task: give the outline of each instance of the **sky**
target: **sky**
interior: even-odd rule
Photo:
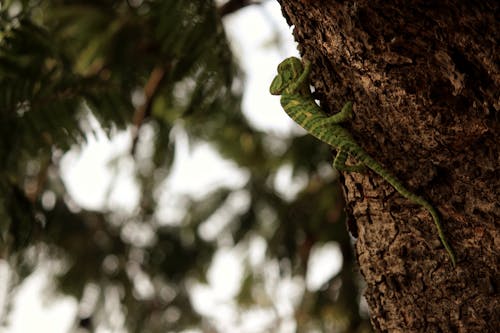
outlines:
[[[213,320],[221,332],[257,333],[266,331],[276,318],[276,313],[256,307],[237,316],[238,307],[232,300],[238,290],[243,275],[244,259],[266,272],[265,292],[278,301],[274,308],[282,319],[278,332],[294,332],[293,307],[300,299],[306,287],[314,291],[341,267],[340,251],[336,243],[327,243],[322,246],[313,248],[305,282],[293,276],[281,277],[278,262],[268,261],[265,257],[265,240],[255,237],[244,247],[222,246],[215,255],[207,277],[208,285],[193,281],[191,285],[193,305],[198,312]],[[268,87],[275,74],[278,63],[288,56],[298,56],[295,43],[277,2],[268,0],[261,6],[249,6],[224,18],[224,25],[234,53],[246,74],[245,89],[242,106],[244,114],[255,128],[283,137],[304,134],[281,109],[278,97],[269,94]],[[121,158],[117,169],[109,168],[110,161],[129,152],[131,141],[129,132],[118,133],[110,141],[99,126],[96,120],[90,119],[90,123],[97,135],[80,149],[72,149],[61,160],[62,177],[72,198],[79,206],[89,209],[101,209],[105,207],[130,211],[138,204],[139,194],[132,176],[134,160]],[[171,175],[162,190],[161,197],[172,197],[167,194],[187,194],[197,197],[222,184],[236,189],[242,187],[248,175],[229,161],[223,159],[207,144],[200,144],[190,149],[188,139],[180,125],[173,131],[177,153]],[[15,298],[8,326],[1,333],[26,333],[37,332],[67,333],[72,327],[74,316],[83,308],[71,297],[59,297],[46,300],[42,296],[47,290],[49,285],[48,272],[52,270],[46,267],[39,269],[15,290]],[[293,179],[285,167],[278,176],[278,187],[284,195],[292,196],[303,187],[299,180]],[[182,212],[176,207],[176,202],[165,201],[158,217],[166,223],[173,223]],[[202,225],[201,232],[207,238],[214,237],[224,224],[224,217],[216,216]],[[6,281],[8,266],[0,260],[0,315],[5,309],[5,295],[9,292]],[[233,214],[245,207],[245,194],[236,191],[222,215]],[[113,174],[118,180],[107,201],[108,188]],[[117,313],[115,332],[119,332],[124,319]],[[139,283],[144,293],[148,291],[147,279]],[[278,49],[273,42],[278,38],[281,44]],[[97,333],[112,332],[101,327]],[[110,290],[110,301],[114,296]]]

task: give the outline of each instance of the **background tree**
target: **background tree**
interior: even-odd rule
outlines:
[[[219,18],[251,2],[230,1],[218,8],[211,1],[61,1],[3,1],[0,10],[0,209],[1,254],[13,271],[10,282],[12,287],[21,282],[39,265],[52,266],[58,290],[82,301],[75,327],[92,331],[100,327],[117,329],[113,313],[122,312],[129,332],[162,332],[197,327],[209,333],[217,329],[216,323],[194,311],[190,294],[190,281],[205,281],[207,270],[223,240],[244,248],[256,237],[267,241],[267,260],[279,263],[281,277],[305,276],[310,251],[313,247],[329,241],[338,242],[343,256],[343,269],[319,292],[306,292],[294,311],[298,331],[317,329],[325,331],[364,332],[368,330],[366,312],[360,311],[360,280],[354,268],[350,238],[345,230],[340,189],[335,177],[323,171],[328,159],[328,148],[305,136],[290,138],[285,146],[276,138],[253,129],[240,112],[242,74],[234,62]],[[132,159],[140,196],[140,205],[129,213],[106,207],[96,212],[78,207],[69,195],[60,174],[61,157],[73,146],[81,145],[93,135],[92,116],[111,138],[122,130],[131,132],[130,152],[115,158],[115,166]],[[157,216],[162,203],[158,193],[169,176],[175,154],[172,130],[181,121],[191,143],[208,142],[250,175],[242,188],[219,188],[201,198],[186,197],[179,201],[184,213],[176,224],[165,224]],[[242,309],[260,308],[275,311],[270,330],[279,330],[284,318],[276,308],[276,299],[266,288],[265,271],[247,264],[237,300]],[[231,201],[236,191],[248,197],[248,202],[240,213],[232,215],[219,237],[212,240],[201,237],[200,226]],[[301,175],[306,184],[301,192],[291,198],[280,195],[273,184],[277,174],[284,166],[291,167],[293,175]],[[95,304],[85,303],[89,295],[95,295]],[[149,293],[139,287],[149,285]]]
[[[454,269],[440,243],[429,215],[397,194],[386,182],[371,173],[345,175],[345,195],[359,235],[356,246],[361,271],[367,283],[366,295],[374,328],[381,332],[496,332],[500,326],[498,289],[499,275],[498,223],[500,215],[499,112],[499,3],[495,1],[442,1],[438,3],[426,1],[282,1],[281,5],[300,47],[301,54],[313,62],[313,84],[323,107],[334,112],[347,100],[355,101],[355,118],[350,129],[365,149],[413,189],[430,199],[443,217],[445,228],[458,257],[458,265]]]

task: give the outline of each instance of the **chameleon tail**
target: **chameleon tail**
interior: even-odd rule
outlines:
[[[453,266],[456,264],[456,259],[453,250],[447,240],[442,227],[439,216],[435,208],[426,200],[422,197],[411,192],[394,176],[390,174],[375,160],[368,156],[356,156],[356,158],[383,178],[389,183],[403,196],[409,200],[422,206],[430,213],[434,221],[440,239],[451,259]]]

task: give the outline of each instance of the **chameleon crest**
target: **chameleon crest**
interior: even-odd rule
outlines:
[[[295,57],[285,59],[279,64],[276,76],[269,87],[272,95],[281,95],[280,102],[283,108],[290,117],[312,135],[333,147],[337,150],[337,155],[333,163],[334,167],[340,171],[353,172],[360,172],[368,168],[375,172],[394,187],[402,196],[426,209],[431,215],[438,232],[439,237],[449,256],[453,265],[455,265],[455,256],[445,236],[438,213],[432,205],[422,197],[408,190],[399,179],[394,176],[360,147],[347,130],[339,124],[352,119],[352,102],[347,102],[339,113],[330,116],[326,115],[316,103],[310,91],[309,84],[309,76],[311,69],[311,64],[307,61],[302,64],[301,60]],[[352,156],[358,161],[358,165],[346,165],[347,156]]]

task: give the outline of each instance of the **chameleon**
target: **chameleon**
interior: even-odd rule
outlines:
[[[305,60],[303,65],[298,57],[290,57],[278,64],[277,73],[270,86],[270,94],[275,95],[281,95],[280,100],[281,105],[288,116],[313,136],[336,149],[337,153],[332,166],[340,171],[349,172],[362,172],[369,168],[390,184],[404,197],[412,202],[425,208],[432,217],[442,244],[450,257],[453,267],[457,262],[452,248],[446,238],[436,209],[424,198],[413,193],[406,188],[401,181],[394,176],[364,150],[354,139],[347,129],[340,125],[353,118],[352,102],[346,102],[339,113],[327,116],[316,103],[310,90],[309,77],[311,70],[311,63]],[[347,156],[353,157],[359,163],[352,165],[346,165]]]

